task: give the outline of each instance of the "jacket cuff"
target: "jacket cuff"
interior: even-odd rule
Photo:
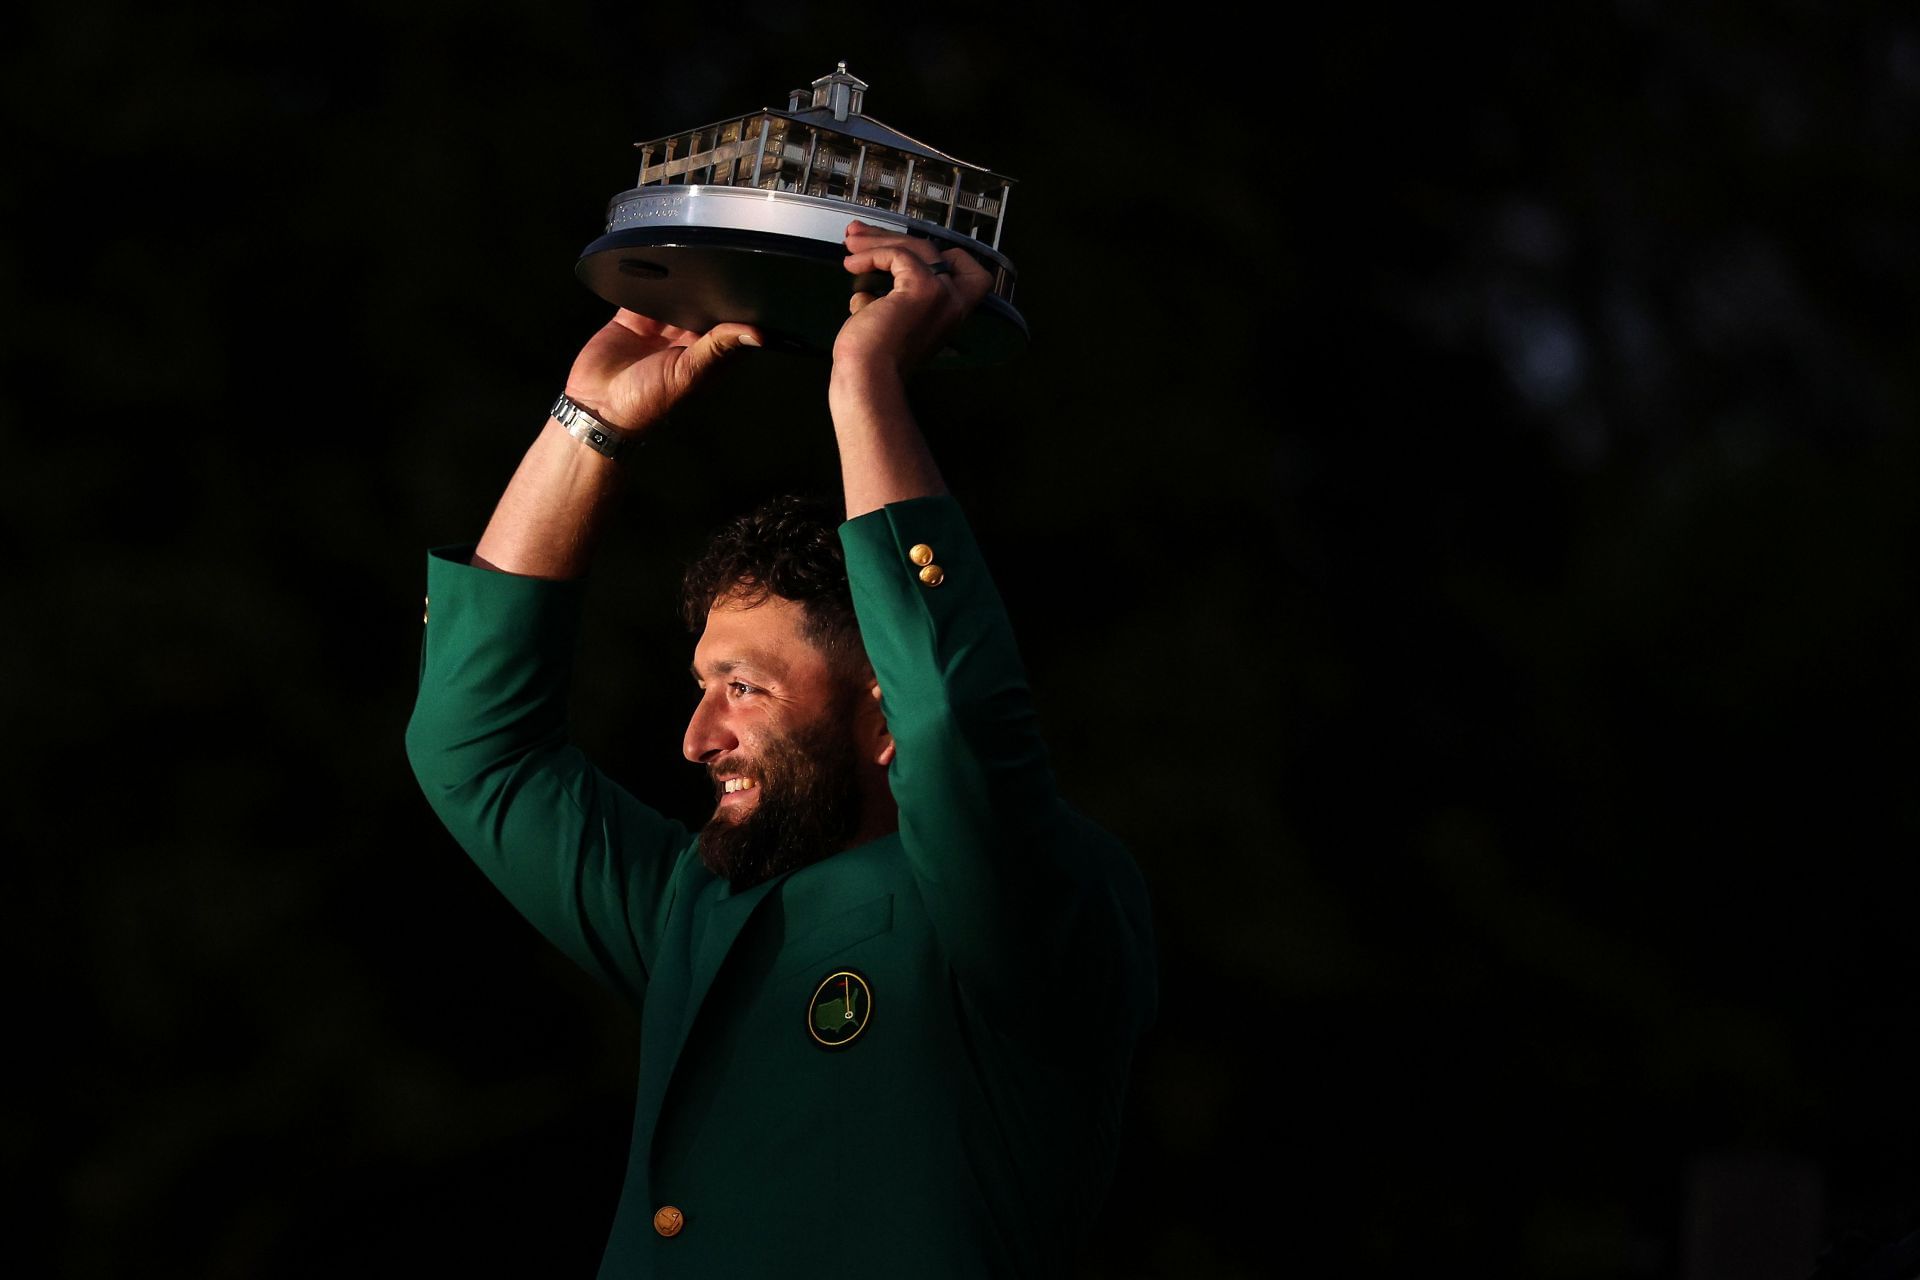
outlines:
[[[586,580],[552,581],[471,566],[472,545],[433,548],[428,554],[424,663],[427,670],[436,669],[443,660],[467,665],[481,660],[489,665],[529,657],[568,663],[572,659]]]

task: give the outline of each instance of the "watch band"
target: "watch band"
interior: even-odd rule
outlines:
[[[550,414],[571,436],[610,459],[617,459],[628,438],[625,432],[604,422],[562,393],[553,404]]]

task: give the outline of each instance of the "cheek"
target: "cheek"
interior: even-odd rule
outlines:
[[[750,722],[737,725],[735,731],[738,747],[735,758],[746,763],[756,772],[765,768],[777,766],[777,745],[783,738],[776,727],[760,717]]]

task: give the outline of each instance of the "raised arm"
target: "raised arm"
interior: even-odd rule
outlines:
[[[891,272],[892,290],[879,298],[859,296],[835,346],[830,401],[842,465],[848,520],[842,531],[855,606],[897,750],[888,778],[900,812],[900,836],[962,989],[988,1020],[1012,1031],[1045,1034],[1133,1031],[1149,1018],[1155,1000],[1151,935],[1144,884],[1125,849],[1062,802],[1055,789],[1010,623],[962,513],[950,497],[908,404],[903,374],[933,351],[988,291],[986,271],[961,249],[938,255],[929,241],[881,234],[857,224],[849,228],[847,270]]]
[[[476,564],[510,573],[555,580],[581,577],[586,571],[601,515],[618,490],[622,464],[569,434],[560,422],[550,417],[510,482],[475,553]],[[761,344],[757,331],[743,324],[721,324],[702,336],[622,310],[588,342],[575,361],[566,384],[567,396],[622,437],[624,457],[631,459],[633,446],[731,350]]]
[[[992,284],[989,275],[968,253],[958,249],[939,254],[930,242],[913,237],[895,236],[855,221],[848,227],[846,268],[851,272],[888,271],[894,281],[885,295],[856,294],[834,348],[829,398],[840,455],[848,520],[895,502],[946,493],[944,482],[909,408],[904,382],[905,373],[937,350],[945,336],[980,302]]]
[[[423,791],[455,839],[522,914],[574,961],[635,1001],[643,1000],[655,942],[672,896],[672,877],[693,844],[688,830],[639,802],[599,771],[568,740],[565,708],[582,587],[595,529],[616,490],[621,466],[549,418],[513,478],[476,553],[438,552],[429,558],[429,606],[418,699],[407,733],[407,752]],[[756,341],[752,330],[732,324],[698,336],[622,312],[586,344],[565,386],[570,398],[626,437],[644,434],[727,351]]]

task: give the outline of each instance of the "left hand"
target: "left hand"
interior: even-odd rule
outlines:
[[[849,301],[850,316],[835,341],[832,357],[836,366],[885,365],[902,374],[942,348],[948,338],[991,288],[991,276],[968,251],[956,248],[941,253],[929,239],[893,233],[856,221],[847,227],[845,269],[853,275],[876,270],[889,272],[894,280],[889,292],[879,295],[858,291]],[[928,267],[943,260],[950,268],[950,274],[934,274]]]

